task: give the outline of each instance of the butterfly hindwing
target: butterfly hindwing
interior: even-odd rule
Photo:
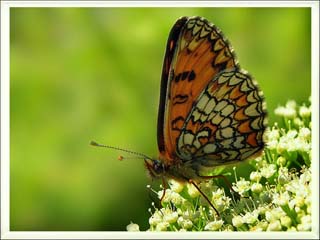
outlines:
[[[244,160],[262,151],[264,145],[262,137],[266,126],[265,119],[266,112],[262,95],[257,86],[250,76],[243,72],[237,69],[230,69],[219,73],[208,85],[198,98],[188,116],[182,128],[176,148],[179,158],[183,161],[192,161],[195,168],[206,167],[211,167],[226,164],[232,162]]]
[[[180,151],[177,147],[179,137],[195,101],[214,77],[220,72],[226,69],[238,69],[238,65],[232,49],[228,42],[217,27],[200,17],[182,17],[174,25],[169,36],[163,68],[161,84],[160,102],[158,120],[158,144],[160,155],[160,159],[164,160],[169,164],[175,160]]]

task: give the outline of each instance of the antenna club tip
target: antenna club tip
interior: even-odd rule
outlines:
[[[118,160],[121,161],[125,158],[124,157],[120,155],[119,157],[118,155]]]
[[[94,141],[90,141],[90,145],[95,146],[99,146],[99,144],[98,143]]]

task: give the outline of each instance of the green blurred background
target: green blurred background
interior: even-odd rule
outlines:
[[[118,152],[89,146],[89,140],[138,151],[154,157],[157,157],[156,126],[161,69],[168,34],[176,19],[181,16],[201,15],[217,25],[223,31],[234,47],[241,65],[255,77],[265,95],[269,112],[270,123],[276,121],[273,110],[279,104],[284,104],[288,98],[300,102],[309,98],[311,86],[311,29],[310,9],[304,8],[12,8],[10,14],[10,49],[11,53],[10,62],[11,73],[10,86],[10,168],[10,230],[123,230],[132,221],[139,224],[142,230],[147,229],[150,204],[156,197],[146,189],[147,184],[155,184],[146,175],[142,160],[117,161]]]

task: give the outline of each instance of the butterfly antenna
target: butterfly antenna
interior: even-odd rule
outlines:
[[[91,141],[90,144],[91,145],[93,146],[107,148],[112,149],[124,152],[138,156],[142,157],[143,159],[147,158],[148,159],[152,159],[152,158],[144,154],[138,152],[132,151],[125,149],[117,147],[110,146],[106,145],[100,144],[94,141]],[[123,160],[124,158],[125,157],[121,156],[120,155],[119,160]],[[127,157],[126,158],[127,160]]]

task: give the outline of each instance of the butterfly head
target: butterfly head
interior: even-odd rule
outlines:
[[[165,165],[160,161],[155,159],[145,158],[145,165],[149,173],[152,178],[159,178],[163,176],[166,170]]]

